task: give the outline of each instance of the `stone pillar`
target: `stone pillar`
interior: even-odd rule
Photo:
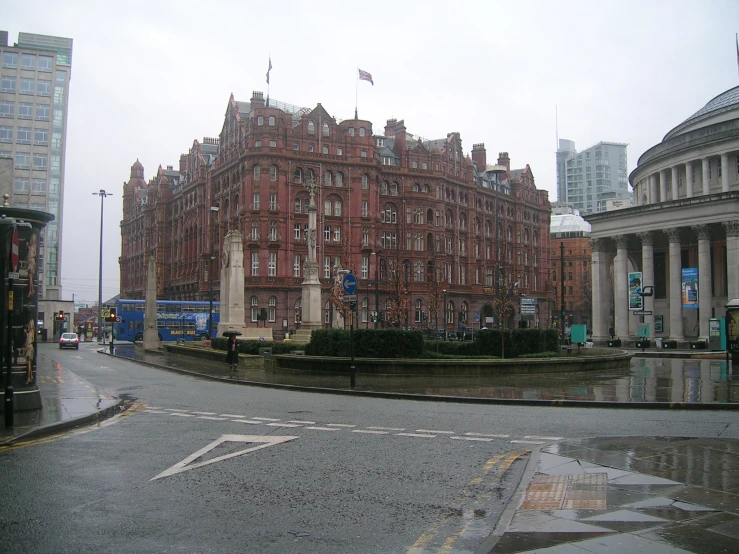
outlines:
[[[679,169],[676,165],[671,168],[671,196],[672,200],[677,200],[679,197]]]
[[[159,341],[157,327],[156,290],[156,267],[154,255],[149,257],[148,264],[145,304],[144,326],[143,341],[145,350],[158,349]]]
[[[305,187],[310,195],[307,209],[308,215],[308,252],[304,267],[304,280],[302,284],[302,294],[301,298],[302,310],[301,325],[292,339],[302,342],[309,342],[312,330],[322,328],[322,311],[321,288],[319,277],[319,269],[317,257],[317,210],[314,199],[320,188],[320,184],[313,180],[306,182]]]
[[[645,232],[639,234],[642,244],[642,291],[645,286],[654,286],[654,268],[653,245],[653,233]],[[654,314],[654,296],[643,297],[644,304],[643,310],[651,312],[651,315],[644,316],[644,323],[649,324],[650,333],[650,337],[654,337],[654,323],[655,319]]]
[[[681,255],[680,230],[677,228],[670,228],[665,230],[669,238],[669,311],[670,339],[679,340],[683,340],[684,336],[682,314],[682,286]]]
[[[686,173],[686,195],[688,198],[692,198],[694,194],[693,185],[693,169],[692,162],[685,163]]]
[[[729,221],[723,223],[726,234],[726,251],[727,255],[726,259],[727,269],[727,288],[728,300],[739,298],[739,221]],[[724,169],[725,174],[728,169]]]
[[[710,194],[710,179],[709,175],[710,169],[709,162],[710,164],[709,158],[702,158],[702,193],[704,196]]]
[[[608,329],[610,318],[610,298],[609,267],[608,256],[605,250],[605,239],[591,239],[591,248],[592,270],[591,274],[592,286],[592,336],[595,343],[605,342],[609,338]]]
[[[627,244],[627,236],[621,235],[614,238],[617,248],[617,253],[614,261],[615,309],[615,324],[616,336],[622,339],[629,337],[628,305]]]
[[[223,331],[235,331],[241,333],[243,338],[258,338],[263,337],[267,340],[272,340],[272,329],[255,327],[249,330],[245,322],[246,318],[245,295],[244,250],[242,233],[236,230],[230,230],[224,238],[221,263],[220,296],[219,310],[220,310],[219,322],[217,326],[218,335],[222,335]]]
[[[666,170],[660,170],[659,173],[659,178],[660,198],[660,202],[664,202],[668,200],[667,191],[667,187]]]
[[[659,202],[659,196],[657,178],[656,174],[651,174],[649,177],[649,203],[652,204]]]
[[[729,192],[729,158],[728,154],[722,154],[720,159],[721,161],[721,188],[722,192]]]
[[[712,314],[712,304],[711,275],[710,236],[709,229],[706,225],[694,226],[694,229],[698,235],[698,291],[699,313],[699,338],[708,340],[708,321]]]

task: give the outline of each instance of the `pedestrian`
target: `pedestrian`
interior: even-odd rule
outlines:
[[[35,352],[34,349],[35,334],[33,320],[31,320],[28,325],[26,332],[25,343],[26,357],[27,379],[26,384],[31,384],[33,381],[33,364]]]
[[[238,363],[238,346],[237,342],[236,335],[231,334],[228,338],[227,345],[227,353],[226,360],[230,367],[230,372],[236,372]]]

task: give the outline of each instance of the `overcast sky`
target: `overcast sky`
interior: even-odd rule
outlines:
[[[468,154],[474,143],[483,142],[493,164],[499,151],[508,151],[514,168],[531,166],[538,188],[548,190],[550,201],[556,201],[555,108],[558,112],[559,137],[573,140],[580,151],[602,140],[628,143],[628,165],[631,172],[642,153],[716,95],[739,84],[735,35],[739,28],[739,1],[625,0],[398,1],[383,4],[325,0],[319,2],[185,1],[44,1],[12,2],[4,1],[0,26],[14,43],[19,31],[74,38],[67,141],[63,223],[62,285],[64,298],[97,302],[100,198],[91,194],[102,188],[115,194],[104,201],[103,299],[118,294],[122,185],[137,157],[143,163],[147,181],[160,165],[175,165],[194,140],[219,135],[229,95],[248,102],[253,90],[266,91],[265,75],[271,54],[271,98],[310,108],[319,102],[337,119],[353,118],[357,67],[371,73],[375,83],[359,82],[359,116],[371,120],[375,134],[382,131],[388,118],[404,119],[409,132],[432,140],[458,130]]]

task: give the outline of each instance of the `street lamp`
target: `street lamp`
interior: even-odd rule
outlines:
[[[379,312],[379,290],[378,267],[377,252],[372,252],[371,255],[375,257],[375,315],[374,328],[376,329],[378,328]]]
[[[101,342],[101,338],[103,334],[104,323],[102,317],[102,288],[103,244],[103,229],[104,199],[108,196],[113,196],[113,193],[107,193],[103,188],[98,192],[94,192],[91,194],[100,196],[101,201],[100,220],[100,233],[99,256],[99,286],[98,309],[98,342]]]
[[[443,302],[444,330],[444,339],[446,342],[447,338],[447,309],[446,298],[447,290],[443,288]]]
[[[212,330],[213,306],[213,267],[214,255],[213,220],[211,220],[211,238],[209,262],[209,320],[208,325],[209,335],[209,339],[213,339]],[[211,206],[210,209],[211,215],[217,217],[220,208],[216,206]]]

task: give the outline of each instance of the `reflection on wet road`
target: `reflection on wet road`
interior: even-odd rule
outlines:
[[[597,401],[624,403],[636,402],[739,403],[739,382],[732,374],[731,364],[723,360],[634,357],[630,369],[532,375],[510,375],[485,377],[385,376],[361,374],[357,375],[356,390],[399,393],[498,399]],[[242,381],[339,389],[349,389],[349,376],[345,374],[331,374],[323,372],[277,371],[241,368],[236,379]],[[145,353],[126,343],[116,347],[116,355],[207,375],[229,378],[228,364],[170,354]]]

